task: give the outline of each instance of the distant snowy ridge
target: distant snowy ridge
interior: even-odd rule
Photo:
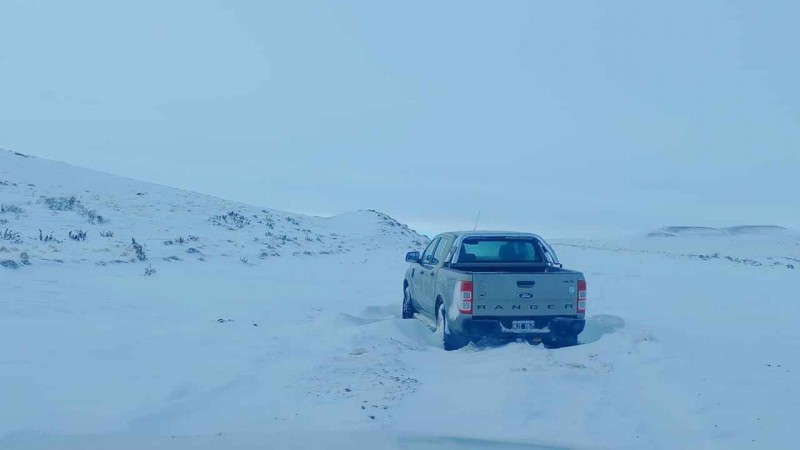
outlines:
[[[693,226],[667,226],[651,232],[646,235],[649,237],[672,237],[680,235],[715,236],[719,236],[749,234],[785,234],[791,231],[784,227],[772,225],[742,225],[720,228]]]
[[[0,152],[0,265],[11,269],[40,264],[88,263],[100,265],[136,263],[175,263],[183,260],[206,261],[212,258],[224,258],[251,265],[262,259],[282,257],[305,257],[339,254],[355,250],[396,249],[398,253],[425,245],[428,239],[385,214],[371,210],[350,212],[331,217],[317,217],[268,209],[80,168],[9,151]]]
[[[720,228],[689,226],[668,226],[643,235],[600,240],[588,239],[558,239],[553,242],[561,246],[621,252],[659,255],[671,258],[742,265],[757,267],[796,270],[800,268],[800,232],[779,226],[767,225],[743,225]]]

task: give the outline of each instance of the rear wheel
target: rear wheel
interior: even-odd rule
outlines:
[[[404,290],[404,295],[402,307],[402,319],[409,319],[414,318],[414,315],[416,312],[411,300],[409,287],[405,285]]]
[[[532,338],[528,338],[527,341],[529,344],[534,345],[538,345],[543,343],[544,342],[542,338],[540,337],[536,337]]]
[[[569,347],[578,345],[578,339],[577,335],[567,335],[565,336],[560,336],[556,338],[548,338],[543,341],[547,348],[558,348]]]
[[[448,321],[446,311],[443,304],[441,302],[437,307],[437,321],[436,334],[440,337],[444,350],[448,351],[457,350],[464,347],[469,343],[469,339],[467,337],[451,332],[448,325]]]

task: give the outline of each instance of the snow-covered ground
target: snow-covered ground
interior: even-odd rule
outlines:
[[[800,396],[794,382],[800,372],[798,306],[793,290],[800,280],[800,235],[790,230],[760,227],[719,230],[668,228],[639,236],[597,240],[552,239],[563,263],[586,273],[590,292],[588,324],[578,347],[551,350],[518,342],[443,352],[425,324],[398,318],[405,250],[422,248],[426,239],[385,215],[367,210],[322,219],[260,208],[0,151],[0,320],[0,449],[12,449],[439,448],[562,448],[593,449],[795,449],[794,415]],[[131,239],[141,246],[147,260],[140,261]]]

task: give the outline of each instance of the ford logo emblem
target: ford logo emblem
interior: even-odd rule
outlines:
[[[518,296],[519,298],[524,299],[529,299],[533,298],[533,294],[529,293],[520,293]]]

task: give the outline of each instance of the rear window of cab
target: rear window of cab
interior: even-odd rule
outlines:
[[[535,239],[515,239],[493,238],[468,238],[463,240],[458,258],[458,263],[479,262],[507,262],[511,263],[515,262],[542,263],[544,259],[540,244]]]

